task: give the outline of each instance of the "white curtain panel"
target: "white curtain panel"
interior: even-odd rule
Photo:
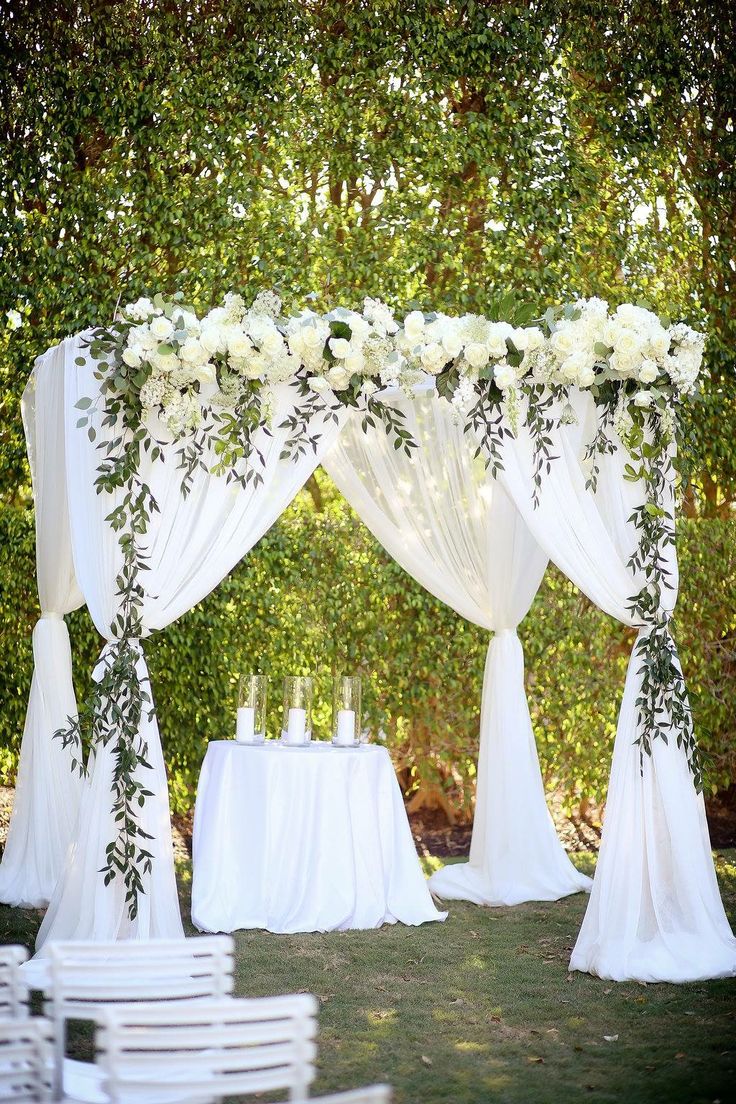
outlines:
[[[275,427],[294,408],[295,394],[289,385],[274,390],[274,430],[259,432],[257,443],[264,457],[263,480],[258,486],[252,481],[244,488],[199,468],[190,495],[182,497],[174,446],[167,449],[164,463],[144,463],[142,473],[161,509],[154,514],[145,540],[149,570],[145,572],[144,635],[166,626],[202,600],[251,548],[281,514],[313,470],[339,430],[333,422],[324,426],[318,449],[294,461],[279,459],[287,433]],[[153,792],[142,812],[142,826],[154,836],[157,855],[151,874],[144,878],[145,895],[136,920],[130,921],[124,903],[124,886],[119,876],[105,889],[99,870],[104,864],[104,847],[113,838],[110,789],[113,758],[111,747],[96,753],[81,805],[75,841],[38,937],[37,949],[52,940],[177,937],[182,933],[174,876],[167,783],[155,716],[141,727],[152,770],[140,768],[140,780]],[[94,485],[101,454],[76,425],[79,413],[74,406],[80,398],[97,394],[89,352],[76,340],[65,347],[67,483],[76,576],[98,631],[107,641],[100,662],[111,644],[111,624],[117,611],[116,580],[121,560],[117,537],[105,519],[116,503],[115,495],[97,494]],[[141,679],[149,678],[142,649],[137,665]],[[85,366],[74,363],[81,355]]]
[[[349,503],[389,553],[430,592],[472,622],[494,633],[488,650],[483,687],[475,822],[469,863],[448,866],[436,872],[429,881],[433,892],[444,898],[469,900],[483,905],[510,905],[530,900],[551,900],[590,888],[590,879],[575,870],[558,839],[547,807],[525,692],[523,651],[515,629],[528,610],[540,584],[548,560],[501,485],[489,475],[481,458],[475,458],[475,444],[447,402],[426,389],[411,398],[391,399],[401,408],[418,447],[410,457],[395,448],[380,426],[365,433],[359,416],[353,416],[322,463]]]
[[[0,871],[0,901],[20,907],[44,907],[49,901],[63,866],[65,854],[73,835],[82,787],[82,778],[71,770],[71,751],[52,735],[76,713],[69,638],[63,615],[84,603],[75,579],[70,540],[64,466],[64,343],[38,358],[21,402],[34,493],[37,559],[37,577],[41,614],[33,632],[34,669],[21,747],[12,816]]]
[[[652,755],[641,762],[636,737],[637,700],[641,689],[640,660],[632,653],[617,729],[601,850],[586,916],[571,958],[571,967],[613,980],[690,981],[736,974],[736,946],[720,898],[713,867],[702,796],[696,793],[683,750],[678,749],[675,732],[652,743]],[[601,470],[596,494],[585,488],[587,473],[572,426],[552,431],[554,463],[544,476],[538,509],[532,506],[532,445],[526,429],[504,447],[504,470],[499,478],[534,536],[553,562],[595,603],[622,622],[646,631],[628,612],[628,599],[638,592],[643,582],[626,565],[637,536],[630,518],[633,507],[642,500],[643,486],[623,480],[623,467],[628,458],[622,446],[600,460]],[[675,607],[677,578],[675,552],[668,550],[673,590],[664,593],[662,608],[667,613]],[[590,424],[590,398],[579,396],[576,404],[582,420]]]

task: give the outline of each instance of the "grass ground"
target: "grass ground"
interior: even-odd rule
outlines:
[[[415,929],[398,926],[375,931],[285,937],[259,932],[237,933],[237,995],[262,995],[303,990],[316,994],[320,1002],[319,1069],[315,1093],[386,1080],[394,1086],[396,1104],[576,1104],[581,1101],[639,1104],[725,1104],[736,1099],[736,981],[726,980],[680,986],[608,983],[585,975],[567,973],[569,955],[587,900],[582,895],[559,902],[492,910],[452,903],[448,921]],[[0,940],[31,943],[40,918],[37,913],[0,908]],[[717,853],[718,876],[732,925],[736,916],[736,850]],[[183,915],[188,915],[188,870],[180,871]],[[591,873],[593,856],[575,855],[575,861]]]

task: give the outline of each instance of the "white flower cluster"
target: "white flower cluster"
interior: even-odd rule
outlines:
[[[341,391],[347,388],[354,376],[360,377],[363,394],[369,396],[377,390],[376,376],[384,383],[396,382],[402,362],[395,348],[395,336],[399,327],[389,307],[381,301],[367,298],[361,313],[338,307],[323,317],[306,310],[286,323],[286,332],[289,349],[305,368],[312,389],[319,393],[329,389]]]
[[[146,377],[139,390],[143,421],[162,420],[173,435],[178,436],[201,424],[204,404],[208,401],[227,406],[237,401],[242,380],[257,379],[274,383],[294,378],[300,365],[290,352],[284,336],[274,320],[281,311],[281,302],[273,292],[265,292],[257,297],[251,308],[247,309],[241,296],[231,293],[226,295],[222,306],[216,307],[201,319],[192,312],[175,304],[158,305],[149,299],[140,299],[124,308],[126,316],[135,323],[128,331],[121,359],[132,369],[142,369]]]
[[[121,358],[131,370],[141,370],[140,397],[144,419],[161,418],[175,436],[199,425],[206,403],[226,407],[235,405],[251,380],[274,384],[297,378],[306,379],[314,392],[342,392],[350,388],[368,398],[383,386],[409,389],[425,374],[436,376],[450,368],[456,373],[448,390],[458,415],[465,415],[477,399],[476,385],[479,380],[493,380],[504,396],[505,409],[519,414],[520,382],[587,389],[608,380],[634,380],[638,386],[633,402],[645,408],[668,393],[689,394],[695,387],[703,355],[704,336],[681,323],[667,326],[650,310],[627,303],[611,312],[606,302],[594,297],[545,314],[545,329],[535,325],[521,327],[471,314],[456,317],[413,310],[399,323],[386,303],[366,297],[361,312],[337,308],[322,316],[309,309],[283,321],[280,298],[273,291],[263,291],[248,308],[240,295],[232,293],[201,319],[178,303],[142,298],[124,308],[129,324]]]
[[[635,381],[645,387],[671,383],[680,394],[688,394],[694,390],[703,355],[704,336],[683,324],[665,327],[657,315],[648,309],[630,304],[621,305],[611,314],[605,301],[595,298],[571,304],[567,315],[553,324],[548,348],[542,351],[533,373],[541,382],[576,385],[585,389],[604,378]],[[640,391],[634,402],[643,407],[650,405],[652,396]]]
[[[398,339],[398,348],[415,366],[432,375],[437,375],[451,363],[455,364],[462,379],[477,380],[482,372],[486,378],[493,378],[502,391],[512,388],[527,374],[533,353],[545,345],[545,336],[539,327],[515,327],[505,322],[493,322],[478,314],[453,317],[442,314],[427,317],[421,311],[414,311],[405,317]]]

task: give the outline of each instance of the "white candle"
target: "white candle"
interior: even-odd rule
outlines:
[[[286,742],[290,744],[302,744],[305,742],[306,730],[306,710],[302,708],[293,707],[289,709],[286,736]]]
[[[337,731],[335,737],[335,743],[340,746],[350,746],[354,745],[355,739],[355,711],[347,709],[340,709],[337,715]]]
[[[237,710],[236,727],[236,741],[242,743],[253,743],[255,738],[255,709],[252,707],[239,707]]]

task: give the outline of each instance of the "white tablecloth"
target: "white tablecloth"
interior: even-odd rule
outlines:
[[[274,740],[260,746],[240,745],[231,740],[210,742],[200,776],[195,811],[193,855],[192,921],[200,931],[227,932],[244,928],[262,928],[279,933],[373,928],[398,921],[412,925],[446,918],[435,908],[415,850],[398,783],[386,748],[368,744],[351,750],[315,742],[303,748],[286,747]]]

